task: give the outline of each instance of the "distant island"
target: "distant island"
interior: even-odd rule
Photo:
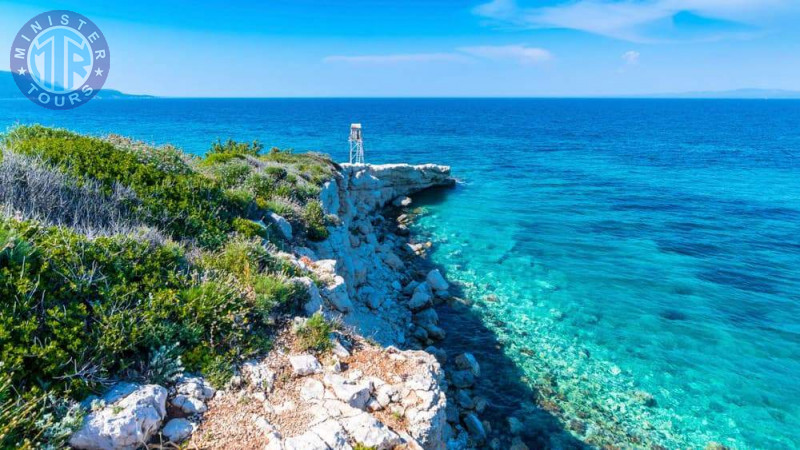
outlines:
[[[0,99],[24,98],[15,83],[11,72],[5,71],[0,71]],[[154,98],[153,96],[147,95],[140,95],[124,93],[118,90],[110,89],[102,89],[96,96],[95,98],[104,99],[141,99]]]
[[[655,98],[660,99],[664,98],[685,99],[800,99],[800,91],[795,91],[776,89],[767,89],[746,88],[742,89],[719,91],[696,91],[679,93],[646,94],[635,97],[644,98]]]

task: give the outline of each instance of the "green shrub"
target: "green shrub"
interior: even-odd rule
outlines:
[[[234,231],[246,238],[255,238],[253,237],[267,238],[267,230],[265,226],[248,219],[238,218],[234,218],[233,225]]]
[[[312,200],[307,203],[303,214],[303,218],[306,223],[308,238],[315,241],[323,240],[327,238],[329,233],[326,227],[325,218],[321,202],[317,200]]]
[[[297,343],[300,351],[307,351],[311,350],[323,353],[329,351],[332,347],[332,343],[329,334],[335,330],[331,323],[327,321],[321,313],[317,312],[307,319],[307,321],[296,330]]]
[[[224,234],[231,231],[231,220],[242,213],[242,205],[229,201],[216,181],[197,173],[173,172],[151,162],[132,151],[115,147],[112,143],[100,139],[78,135],[64,130],[55,130],[36,125],[13,128],[1,141],[14,151],[40,157],[76,178],[80,180],[96,179],[109,193],[116,182],[131,188],[142,201],[143,216],[151,224],[169,231],[177,239],[197,239],[201,244],[212,247],[224,242]]]
[[[219,140],[212,144],[209,154],[247,155],[256,156],[263,150],[263,145],[256,141],[251,142],[253,143],[242,143],[229,139],[224,144]]]

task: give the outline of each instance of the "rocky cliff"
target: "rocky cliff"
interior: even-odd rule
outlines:
[[[481,428],[472,433],[468,416],[464,426],[459,425],[459,413],[446,396],[447,386],[440,353],[415,350],[443,337],[433,303],[447,296],[448,284],[437,270],[421,273],[411,262],[425,247],[411,242],[405,225],[379,213],[388,206],[406,207],[412,202],[407,196],[430,187],[453,185],[449,167],[433,165],[346,165],[323,187],[320,198],[329,222],[329,238],[309,248],[300,246],[280,255],[310,275],[293,279],[307,288],[310,299],[303,307],[309,316],[319,311],[343,327],[331,336],[333,350],[320,356],[297,350],[293,330],[308,320],[300,316],[287,325],[267,357],[244,364],[227,388],[216,392],[200,377],[187,377],[168,390],[157,386],[130,386],[126,394],[107,398],[70,442],[78,448],[132,448],[153,440],[178,442],[192,435],[192,443],[202,448],[350,449],[359,445],[376,448],[463,448],[468,444],[467,429],[480,440]]]

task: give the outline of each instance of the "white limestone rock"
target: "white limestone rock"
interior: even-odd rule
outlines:
[[[329,374],[324,377],[323,381],[333,392],[338,399],[357,409],[364,409],[370,397],[371,391],[371,384],[367,382],[358,382],[350,380],[338,375],[333,374]]]
[[[400,436],[391,430],[368,413],[364,412],[355,416],[342,419],[340,423],[354,441],[360,443],[365,446],[377,448],[379,450],[384,450],[391,449],[403,442]]]
[[[289,360],[293,370],[294,375],[299,376],[305,376],[322,372],[322,366],[317,358],[309,354],[304,354],[300,355],[293,355],[289,357]]]
[[[190,436],[194,430],[194,425],[186,419],[182,418],[175,418],[168,421],[161,432],[166,439],[174,443],[180,443]]]
[[[275,224],[283,237],[288,240],[291,240],[293,235],[292,230],[291,224],[283,217],[273,212],[269,212],[267,215],[271,222]]]
[[[308,293],[309,298],[303,306],[303,309],[306,315],[312,315],[317,312],[322,310],[323,306],[323,300],[318,288],[311,278],[307,277],[296,277],[289,280],[293,283],[305,289]]]
[[[201,414],[207,411],[207,406],[203,401],[197,398],[183,394],[178,394],[170,401],[171,405],[179,409],[188,415]]]
[[[300,388],[300,397],[306,401],[314,399],[322,399],[324,392],[324,388],[323,383],[313,378],[308,378],[303,384]]]
[[[176,393],[183,394],[202,400],[206,400],[212,398],[216,391],[204,378],[195,376],[183,376],[177,382],[175,389]]]
[[[69,444],[76,449],[101,450],[121,449],[126,450],[134,450],[149,440],[152,435],[158,431],[166,415],[166,407],[167,389],[157,385],[139,385],[128,383],[120,383],[103,398],[107,405],[103,409],[90,413],[85,419],[81,428],[70,436]]]
[[[349,313],[353,308],[353,304],[349,296],[347,286],[343,277],[337,275],[334,278],[334,282],[322,290],[322,296],[337,310],[343,313]]]

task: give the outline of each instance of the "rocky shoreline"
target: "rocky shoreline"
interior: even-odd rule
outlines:
[[[181,442],[197,448],[345,449],[356,448],[396,448],[453,449],[483,447],[527,449],[519,438],[503,441],[491,435],[492,425],[479,419],[487,400],[474,394],[472,389],[481,373],[479,363],[470,352],[449,356],[435,344],[445,338],[435,306],[450,299],[450,284],[423,258],[431,242],[415,242],[407,226],[411,219],[407,211],[412,202],[408,196],[431,187],[455,185],[448,166],[406,164],[353,166],[345,164],[323,188],[319,197],[329,222],[329,238],[310,247],[295,247],[277,254],[308,275],[292,279],[309,291],[309,299],[303,308],[308,316],[320,312],[339,327],[331,336],[332,352],[322,355],[297,351],[292,330],[303,326],[308,319],[299,316],[285,325],[279,338],[265,359],[245,362],[226,388],[216,391],[201,377],[185,376],[170,387],[120,383],[100,400],[95,399],[83,427],[71,437],[70,444],[77,448],[136,448],[145,443],[165,448]],[[270,218],[284,235],[291,236],[291,225],[275,214]]]

